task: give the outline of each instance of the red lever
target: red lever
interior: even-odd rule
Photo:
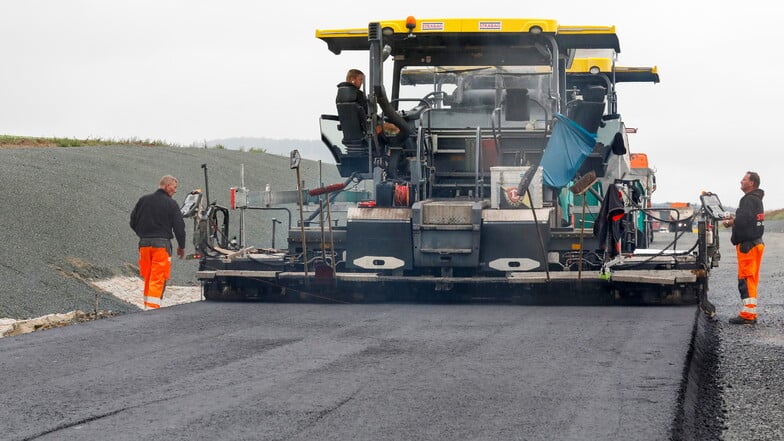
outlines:
[[[309,196],[317,196],[323,194],[341,190],[347,185],[343,183],[337,183],[339,184],[334,184],[324,187],[313,189],[308,191]]]

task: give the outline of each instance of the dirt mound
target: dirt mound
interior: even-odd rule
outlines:
[[[14,336],[42,330],[49,329],[115,316],[120,313],[109,311],[101,311],[89,313],[80,310],[59,314],[51,314],[26,320],[0,319],[0,338]]]

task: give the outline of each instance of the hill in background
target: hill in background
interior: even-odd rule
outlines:
[[[335,164],[335,160],[323,142],[319,140],[281,139],[277,139],[250,137],[234,137],[228,138],[211,140],[206,142],[206,147],[213,148],[221,146],[227,149],[248,151],[257,150],[261,150],[269,154],[279,155],[288,157],[292,149],[298,149],[302,158],[316,161],[320,160],[325,163]]]
[[[88,281],[136,275],[138,264],[137,238],[128,225],[130,212],[139,197],[155,190],[162,175],[171,174],[180,179],[175,199],[180,205],[192,189],[209,190],[210,201],[229,206],[230,188],[243,184],[250,190],[263,190],[268,185],[274,190],[289,190],[297,187],[296,171],[289,169],[289,158],[258,152],[242,152],[237,150],[178,147],[146,147],[130,145],[94,147],[41,147],[4,149],[0,169],[0,222],[3,226],[3,246],[0,251],[0,316],[19,319],[77,310],[91,311],[100,293],[100,309],[124,312],[137,308],[92,287]],[[288,223],[297,221],[281,210],[249,210],[245,218],[247,244],[271,246],[272,217],[285,222],[277,230],[278,244],[285,244]],[[306,188],[315,188],[323,171],[323,182],[341,182],[335,166],[320,167],[314,161],[303,160],[301,173]],[[173,259],[171,285],[196,285],[197,260]],[[186,219],[187,240],[186,253],[193,253],[193,219]],[[240,210],[229,210],[232,237],[239,231]],[[209,187],[205,185],[203,164],[207,166]]]

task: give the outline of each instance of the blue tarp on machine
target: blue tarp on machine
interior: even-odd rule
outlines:
[[[586,158],[593,150],[596,140],[596,134],[592,134],[576,123],[560,113],[554,114],[558,121],[554,126],[552,134],[544,151],[541,163],[543,170],[543,180],[546,185],[556,188],[564,187],[571,181]]]

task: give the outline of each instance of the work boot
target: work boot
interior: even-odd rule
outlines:
[[[738,316],[729,319],[729,323],[732,324],[746,324],[750,325],[752,324],[756,324],[757,321],[755,317],[755,319],[748,319]]]

